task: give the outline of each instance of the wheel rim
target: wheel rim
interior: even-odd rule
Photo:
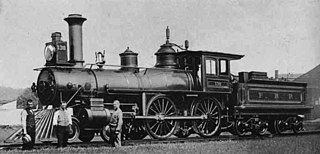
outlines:
[[[240,136],[244,136],[246,131],[246,130],[243,123],[241,122],[243,121],[237,120],[236,121],[234,126],[236,135]]]
[[[275,129],[277,134],[283,134],[283,133],[285,130],[285,125],[283,121],[284,120],[275,120],[275,125],[274,123]]]
[[[100,132],[100,135],[102,139],[106,142],[109,142],[110,138],[107,134],[106,127],[107,126],[103,126]]]
[[[176,114],[176,107],[172,101],[168,98],[162,95],[159,95],[150,100],[150,102],[147,108],[147,115],[150,116],[155,116],[159,117],[158,119],[146,120],[146,127],[149,134],[154,138],[159,139],[163,139],[167,138],[172,135],[175,129],[177,124],[175,120],[168,120],[160,119],[167,116],[175,116]]]
[[[260,135],[265,135],[267,131],[267,128],[264,128],[257,133]]]
[[[193,113],[193,116],[202,116],[207,117],[206,119],[202,120],[198,120],[194,122],[194,129],[198,132],[200,136],[205,137],[211,137],[215,135],[215,133],[217,133],[220,128],[221,115],[221,111],[220,106],[217,100],[209,98],[205,98],[200,101],[195,105]]]
[[[79,137],[80,131],[79,122],[77,120],[73,119],[72,118],[72,123],[71,128],[72,128],[68,138],[68,141],[74,141],[78,139]]]

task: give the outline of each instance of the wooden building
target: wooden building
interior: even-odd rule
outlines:
[[[307,89],[306,103],[309,105],[313,106],[314,108],[312,109],[310,114],[306,115],[306,119],[316,119],[320,118],[320,65],[317,66],[308,72],[302,75],[295,79],[295,81],[301,82],[305,82],[308,84]]]

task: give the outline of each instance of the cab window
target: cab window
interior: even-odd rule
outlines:
[[[212,59],[206,59],[206,74],[215,75],[216,75],[216,60]]]
[[[218,61],[220,61],[220,75],[228,75],[229,71],[228,73],[228,61],[226,60],[222,59]]]

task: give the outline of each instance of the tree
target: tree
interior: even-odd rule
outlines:
[[[17,99],[17,109],[22,109],[26,107],[26,103],[28,99],[31,99],[32,100],[34,104],[33,108],[38,109],[43,107],[41,106],[43,105],[39,104],[39,98],[34,94],[36,93],[32,92],[31,88],[26,88],[23,92]]]

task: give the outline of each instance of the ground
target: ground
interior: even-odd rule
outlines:
[[[9,136],[15,132],[20,128],[21,128],[21,126],[15,125],[16,126],[3,125],[1,126],[0,127],[0,144],[4,143],[4,142]]]

